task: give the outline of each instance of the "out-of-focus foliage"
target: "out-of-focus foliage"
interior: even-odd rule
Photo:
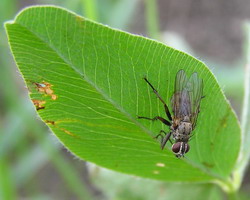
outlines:
[[[145,187],[149,185],[156,190],[148,189],[151,197],[164,198],[169,195],[176,198],[182,185],[176,185],[170,186],[163,183],[153,182],[119,174],[106,173],[95,167],[90,166],[86,167],[84,163],[73,158],[73,156],[61,149],[58,142],[43,124],[36,115],[30,102],[27,97],[27,90],[24,86],[23,82],[18,73],[8,47],[7,40],[3,27],[3,22],[7,20],[13,19],[15,14],[23,7],[31,4],[52,4],[64,7],[74,11],[79,14],[109,25],[113,27],[129,30],[135,21],[143,23],[145,19],[139,18],[137,14],[143,10],[142,1],[134,0],[129,1],[125,0],[74,0],[70,1],[66,0],[49,0],[31,1],[1,0],[0,5],[0,20],[2,25],[0,28],[0,47],[1,51],[0,56],[0,199],[18,199],[22,198],[39,199],[68,199],[72,198],[85,199],[92,197],[103,199],[106,197],[116,199],[124,197],[134,197],[132,199],[146,199]],[[239,66],[227,75],[229,65],[221,64],[210,60],[204,62],[211,67],[217,76],[220,83],[229,96],[234,97],[233,104],[237,106],[241,102],[242,96],[243,75],[241,67],[242,63],[235,63]],[[244,184],[246,195],[241,195],[247,198],[249,189],[249,184]],[[134,185],[124,186],[123,182],[124,176],[128,183],[133,182]],[[215,193],[219,195],[218,188],[212,189]],[[176,47],[181,50],[183,45]],[[198,192],[203,190],[198,187],[197,187]],[[120,180],[122,184],[115,184]],[[161,27],[161,31],[166,27]],[[202,55],[197,55],[200,59]],[[89,174],[88,169],[92,169]],[[179,43],[178,39],[175,43]]]

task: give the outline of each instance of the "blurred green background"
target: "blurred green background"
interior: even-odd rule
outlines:
[[[86,17],[122,30],[156,39],[178,49],[185,51],[205,62],[215,74],[226,95],[235,109],[240,119],[243,94],[244,66],[246,61],[245,48],[245,41],[243,25],[245,20],[250,18],[250,1],[246,0],[234,1],[223,0],[219,1],[193,0],[76,0],[0,0],[0,20],[2,25],[0,31],[0,146],[0,199],[6,200],[17,199],[178,199],[172,195],[175,185],[171,185],[161,182],[146,180],[106,170],[80,160],[71,155],[67,150],[63,148],[56,138],[40,120],[36,114],[33,106],[28,97],[28,92],[18,71],[9,49],[3,23],[14,18],[18,11],[25,7],[32,5],[52,4],[64,7]],[[244,181],[242,192],[247,199],[249,188],[249,172]],[[202,192],[198,185],[195,190]]]

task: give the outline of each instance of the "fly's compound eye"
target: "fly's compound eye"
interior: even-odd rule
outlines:
[[[178,142],[172,145],[172,151],[176,154],[178,154],[182,155],[188,152],[190,148],[189,145],[189,144],[182,142]]]
[[[178,142],[172,145],[172,151],[177,154],[178,153],[180,152],[181,144],[181,142]]]
[[[185,143],[184,146],[185,144],[185,153],[187,153],[188,152],[190,148],[189,144]]]

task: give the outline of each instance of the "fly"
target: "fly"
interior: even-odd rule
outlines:
[[[199,78],[197,73],[195,72],[188,78],[184,70],[180,70],[176,75],[175,82],[174,91],[173,95],[171,99],[171,105],[173,113],[173,117],[171,114],[167,105],[161,97],[157,91],[149,81],[145,77],[144,79],[147,83],[153,90],[156,95],[163,104],[168,120],[159,116],[152,118],[138,116],[139,119],[145,119],[153,121],[159,120],[166,125],[170,127],[170,132],[166,133],[163,129],[155,138],[161,137],[161,149],[163,149],[168,141],[170,141],[172,145],[172,152],[178,157],[184,157],[184,154],[188,152],[190,148],[188,143],[191,136],[192,131],[195,129],[198,116],[200,109],[200,102],[203,97],[203,80]],[[174,141],[174,143],[170,140],[171,136]]]

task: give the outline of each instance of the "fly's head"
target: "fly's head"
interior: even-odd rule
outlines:
[[[176,142],[176,143],[172,145],[172,149],[173,153],[177,156],[175,157],[181,158],[179,157],[184,157],[184,154],[188,152],[190,148],[189,144],[185,142]]]

